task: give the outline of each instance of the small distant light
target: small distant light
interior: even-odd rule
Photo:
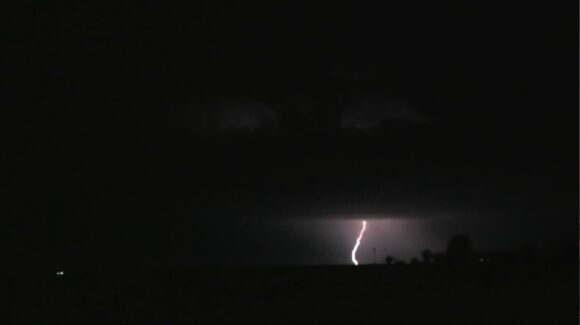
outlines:
[[[63,271],[59,271],[55,273],[60,276],[64,275],[64,272]]]

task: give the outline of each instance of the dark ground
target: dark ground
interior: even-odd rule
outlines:
[[[12,295],[8,301],[12,304],[2,323],[29,324],[135,324],[264,323],[318,323],[449,324],[578,324],[578,284],[576,268],[563,266],[540,266],[524,269],[520,267],[498,268],[492,265],[453,267],[420,264],[389,266],[342,266],[200,269],[179,273],[118,274],[112,275],[67,274],[63,276],[27,277],[11,277],[5,284],[4,292]]]

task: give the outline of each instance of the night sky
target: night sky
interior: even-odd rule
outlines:
[[[407,260],[426,248],[441,252],[452,234],[467,233],[477,249],[508,249],[525,242],[548,250],[564,243],[578,243],[578,58],[577,9],[502,3],[501,8],[480,0],[460,5],[397,3],[375,7],[354,3],[329,7],[292,4],[178,3],[143,1],[133,5],[119,0],[115,4],[62,6],[39,3],[14,9],[4,34],[9,42],[1,54],[6,85],[2,123],[9,140],[4,151],[6,186],[2,193],[6,211],[8,254],[3,259],[15,269],[40,270],[182,269],[205,265],[347,264],[363,218],[369,226],[359,249],[360,263],[372,263],[373,246],[381,263],[387,254]]]

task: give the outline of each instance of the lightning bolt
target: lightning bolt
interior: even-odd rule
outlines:
[[[356,253],[358,248],[360,244],[360,242],[366,229],[366,222],[364,219],[362,222],[362,228],[360,232],[355,245],[352,251],[351,256],[352,261],[354,265],[358,265],[358,261],[356,259]]]

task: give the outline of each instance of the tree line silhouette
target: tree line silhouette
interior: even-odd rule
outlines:
[[[420,252],[421,259],[415,257],[411,258],[408,263],[393,256],[387,255],[384,261],[387,266],[400,265],[413,265],[422,264],[426,265],[430,264],[451,266],[458,265],[473,265],[482,264],[505,265],[513,265],[532,266],[542,262],[553,264],[573,264],[578,262],[577,249],[572,245],[566,245],[559,253],[552,256],[544,257],[539,256],[535,247],[528,243],[519,245],[516,249],[509,251],[480,251],[473,248],[472,241],[468,235],[462,234],[456,234],[448,241],[445,252],[434,252],[430,249],[426,249]]]

